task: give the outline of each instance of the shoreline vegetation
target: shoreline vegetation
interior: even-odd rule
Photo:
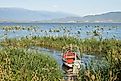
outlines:
[[[121,51],[121,40],[113,39],[114,38],[110,39],[105,39],[99,40],[96,38],[82,39],[66,36],[60,37],[62,36],[58,37],[49,36],[45,37],[47,36],[42,37],[34,36],[29,36],[27,37],[23,37],[18,39],[16,38],[6,39],[0,42],[1,47],[2,46],[6,46],[4,47],[8,46],[21,47],[25,47],[38,46],[47,48],[59,50],[61,51],[62,47],[70,44],[77,45],[79,48],[81,53],[93,53],[98,54],[102,53],[100,54],[105,54],[109,52],[115,53],[119,53],[120,55]]]
[[[46,54],[40,52],[30,51],[25,49],[14,47],[4,47],[6,48],[1,48],[0,51],[0,81],[60,81],[62,78],[62,74],[56,61],[51,57]]]
[[[21,58],[24,58],[21,51],[14,50],[13,49],[11,53],[11,47],[16,48],[28,48],[32,46],[38,46],[52,49],[61,50],[63,46],[71,44],[79,46],[80,52],[83,53],[87,53],[92,54],[90,53],[97,54],[102,54],[106,59],[109,65],[110,66],[105,67],[105,68],[97,66],[97,70],[95,70],[93,69],[93,65],[94,63],[88,68],[85,70],[80,69],[80,74],[79,79],[82,81],[115,81],[120,81],[121,79],[121,46],[121,40],[111,39],[105,39],[99,40],[95,38],[85,39],[80,39],[72,37],[40,37],[34,36],[32,37],[23,37],[19,39],[14,38],[12,39],[6,39],[0,42],[0,45],[3,47],[9,47],[8,52],[6,50],[1,50],[2,52],[1,53],[4,57],[4,51],[9,55],[10,54],[12,56],[17,53],[19,55],[18,53],[20,52],[21,56],[22,54]],[[47,81],[56,80],[54,81],[59,81],[59,79],[55,79],[50,76],[51,80],[47,79]],[[50,73],[56,77],[56,71]],[[51,59],[48,60],[50,61],[46,60],[47,61],[42,63],[50,63],[51,61]],[[37,56],[37,58],[35,58],[35,63],[39,61]],[[34,54],[41,58],[44,56],[39,56],[39,54]],[[42,67],[36,67],[39,69]],[[49,77],[48,75],[45,79]],[[58,74],[57,77],[59,76],[60,79],[60,77]],[[46,67],[49,68],[50,66]],[[31,56],[30,56],[31,58],[33,57]],[[18,58],[20,57],[15,57]],[[25,52],[24,54],[26,54]],[[32,55],[34,55],[33,53]],[[16,60],[15,62],[17,62]],[[42,74],[41,72],[40,74]],[[12,52],[12,55],[11,54]],[[27,54],[28,56],[28,53]],[[28,65],[29,67],[29,64]]]

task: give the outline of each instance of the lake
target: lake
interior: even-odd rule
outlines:
[[[71,36],[81,38],[81,39],[88,38],[97,37],[95,38],[102,37],[103,39],[107,38],[110,38],[121,39],[121,23],[62,23],[64,24],[60,23],[0,23],[0,37],[1,39],[5,37],[12,38],[18,37],[33,36]],[[34,28],[31,30],[26,30],[28,29],[21,30],[23,29],[19,30],[15,30],[15,29],[7,31],[2,29],[5,27],[19,27],[24,28],[28,27],[29,28]],[[95,32],[98,33],[98,36],[95,36],[94,34]]]

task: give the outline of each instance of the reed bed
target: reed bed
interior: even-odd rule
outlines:
[[[121,77],[120,79],[121,73],[121,40],[111,39],[107,39],[99,40],[94,38],[86,39],[82,39],[71,37],[65,37],[67,36],[61,37],[39,37],[35,36],[33,37],[29,37],[18,39],[5,39],[5,40],[0,42],[1,47],[2,46],[5,46],[22,47],[28,48],[32,46],[37,46],[49,48],[59,50],[61,50],[63,46],[71,44],[79,46],[81,54],[82,53],[91,53],[99,55],[97,54],[102,54],[106,60],[107,65],[106,65],[103,67],[101,67],[97,65],[95,65],[95,61],[94,63],[93,61],[89,68],[83,69],[82,67],[80,71],[80,76],[78,78],[82,81],[121,81]],[[96,66],[97,66],[95,70],[94,67]],[[49,79],[48,81],[50,81]]]
[[[1,48],[0,51],[0,81],[61,81],[62,75],[58,65],[57,64],[55,60],[53,60],[53,58],[48,56],[47,54],[42,53],[35,51],[30,51],[26,49],[18,48],[10,46],[10,47]]]
[[[90,53],[101,54],[99,53],[103,54],[107,54],[109,51],[119,53],[120,55],[121,51],[121,40],[111,39],[107,39],[101,40],[101,41],[95,38],[86,39],[82,39],[71,37],[65,37],[67,36],[59,37],[40,37],[34,36],[32,37],[24,37],[20,39],[15,39],[17,38],[11,39],[5,39],[5,40],[0,42],[0,45],[3,46],[9,46],[22,47],[26,47],[37,46],[49,48],[59,50],[61,50],[63,46],[71,44],[79,46],[81,54],[82,53]]]
[[[121,76],[120,78],[121,74],[121,55],[117,55],[119,56],[117,58],[116,55],[113,57],[106,56],[107,60],[104,61],[103,59],[101,63],[97,63],[94,61],[88,66],[85,68],[81,68],[79,77],[80,81],[121,81]]]

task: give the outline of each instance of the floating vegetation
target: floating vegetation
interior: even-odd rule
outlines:
[[[94,36],[99,36],[100,34],[100,33],[96,31],[98,30],[94,30],[93,32]]]
[[[36,28],[38,27],[32,26],[27,27],[19,26],[3,26],[5,27],[1,27],[1,29],[6,31],[15,30],[28,30],[28,31],[32,30],[36,31]]]

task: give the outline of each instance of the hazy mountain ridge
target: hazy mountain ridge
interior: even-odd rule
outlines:
[[[106,21],[121,21],[121,12],[108,12],[110,13],[106,13],[98,15],[91,15],[83,17],[84,20],[93,21],[103,21],[101,22]]]
[[[6,22],[4,21],[9,22],[38,22],[42,23],[40,22],[45,23],[75,23],[79,22],[77,23],[93,22],[91,23],[96,22],[121,22],[121,12],[111,12],[102,14],[94,15],[89,15],[82,17],[72,14],[60,12],[56,12],[42,11],[36,11],[30,10],[19,8],[0,8],[0,22]]]
[[[112,23],[114,22],[115,24],[115,22],[120,23],[121,21],[121,12],[108,12],[110,13],[106,13],[97,15],[89,15],[82,17],[68,17],[54,20],[51,20],[52,23],[52,21],[55,22],[59,22],[59,21],[63,23],[66,22],[71,23],[69,22],[76,23],[78,22],[79,23],[83,23],[87,22],[85,23],[90,22],[88,23],[93,22],[91,23],[100,22],[105,22],[109,23],[107,22]]]
[[[76,15],[61,12],[56,12],[42,11],[35,11],[19,8],[0,8],[0,19],[6,20],[9,21],[9,20],[14,21],[34,21],[47,20],[51,19],[60,18],[71,16],[75,16]]]

